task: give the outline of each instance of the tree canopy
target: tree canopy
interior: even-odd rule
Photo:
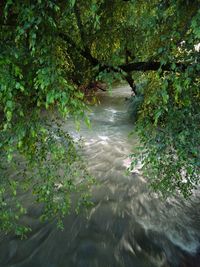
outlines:
[[[20,190],[33,192],[37,201],[45,204],[43,219],[57,218],[59,222],[70,209],[71,193],[78,190],[75,182],[77,175],[85,178],[90,184],[90,178],[77,151],[73,139],[58,126],[53,127],[49,125],[48,116],[44,116],[44,111],[55,109],[64,117],[73,116],[77,120],[84,118],[89,123],[85,112],[87,108],[79,86],[95,80],[100,80],[111,84],[116,78],[127,81],[136,96],[142,96],[138,110],[136,126],[143,146],[141,157],[144,171],[150,179],[154,189],[167,193],[180,192],[185,196],[189,195],[199,182],[200,154],[200,56],[200,1],[170,0],[154,0],[150,1],[136,0],[127,1],[123,0],[70,0],[66,1],[58,0],[35,1],[23,0],[1,0],[0,5],[0,150],[1,155],[0,212],[0,228],[8,232],[14,229],[19,234],[27,230],[20,225],[18,220],[26,211],[22,203],[16,199]],[[8,170],[22,168],[24,172],[11,179]],[[59,173],[60,167],[65,168],[65,176]],[[82,195],[81,201],[87,204],[87,196]],[[16,205],[11,208],[13,200]],[[18,166],[20,161],[24,163]]]

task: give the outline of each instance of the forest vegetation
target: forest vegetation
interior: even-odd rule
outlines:
[[[81,157],[77,145],[69,134],[63,131],[61,126],[49,121],[48,112],[55,110],[65,119],[72,115],[76,121],[84,120],[88,125],[87,108],[81,86],[86,86],[98,80],[111,86],[114,80],[124,80],[131,86],[133,93],[132,104],[137,106],[136,128],[143,148],[138,155],[132,154],[132,167],[141,159],[144,173],[148,177],[153,188],[167,195],[179,192],[185,197],[189,197],[199,182],[200,156],[200,24],[200,0],[176,0],[86,0],[38,0],[34,1],[24,0],[0,0],[0,156],[0,229],[6,232],[14,231],[18,235],[24,235],[29,229],[18,221],[27,210],[17,195],[23,192],[32,192],[36,201],[44,204],[43,220],[57,219],[58,224],[62,227],[62,218],[70,211],[72,194],[78,192],[80,198],[76,208],[90,204],[87,191],[93,182]],[[77,176],[83,182],[77,187],[76,182]],[[12,172],[17,173],[13,178]]]

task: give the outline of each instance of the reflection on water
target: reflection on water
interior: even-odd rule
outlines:
[[[82,214],[72,214],[66,217],[64,232],[57,230],[53,224],[40,224],[37,219],[40,213],[40,207],[31,205],[31,197],[23,196],[26,203],[30,203],[28,214],[24,220],[34,227],[29,239],[21,241],[12,236],[6,237],[0,236],[0,267],[133,267],[177,267],[200,266],[197,259],[193,260],[191,255],[197,251],[199,245],[200,225],[199,197],[197,191],[191,202],[173,198],[163,202],[154,194],[149,192],[146,182],[139,169],[129,175],[124,172],[129,163],[128,156],[137,144],[137,138],[133,136],[128,137],[129,132],[133,130],[133,126],[129,120],[127,112],[127,103],[124,99],[132,93],[128,87],[116,87],[111,96],[101,92],[99,96],[101,103],[98,107],[93,107],[90,115],[92,124],[91,130],[83,125],[80,133],[72,132],[72,122],[67,122],[64,127],[76,136],[80,134],[84,137],[84,153],[89,165],[89,169],[98,180],[98,185],[94,186],[93,191],[94,206],[89,210],[88,215]]]

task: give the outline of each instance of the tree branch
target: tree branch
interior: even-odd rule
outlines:
[[[99,64],[98,60],[93,57],[89,48],[86,43],[86,41],[84,29],[83,22],[82,24],[80,9],[79,9],[77,1],[76,0],[74,7],[74,12],[76,17],[77,23],[77,24],[79,31],[82,43],[84,49],[80,51],[83,51],[81,52],[84,57],[85,54],[86,59],[88,59],[91,63],[91,64],[95,66]]]
[[[67,34],[63,33],[59,33],[59,37],[61,38],[76,50],[79,54],[90,62],[94,67],[98,65],[99,63],[99,61],[91,55],[90,51],[89,51],[86,49],[81,49]]]
[[[85,37],[84,28],[82,23],[80,11],[77,5],[77,0],[74,6],[74,12],[76,17],[78,28],[80,33],[81,39],[83,43],[84,49],[85,47]]]
[[[142,72],[149,71],[155,71],[160,69],[163,71],[172,71],[171,64],[173,63],[167,63],[164,65],[160,64],[162,63],[157,61],[141,62],[137,62],[125,64],[117,66],[116,67],[107,65],[102,63],[97,59],[92,56],[90,52],[86,49],[81,49],[68,35],[64,33],[60,33],[59,36],[60,37],[70,45],[83,57],[91,63],[94,67],[98,65],[100,66],[99,70],[102,71],[106,69],[113,70],[111,71],[119,72],[120,69],[128,74],[129,72],[136,71],[144,71]],[[187,65],[183,63],[176,63],[175,61],[176,67],[178,67],[179,71],[183,71],[186,69]]]
[[[164,65],[161,64],[161,62],[154,61],[150,62],[152,61],[148,62],[137,62],[121,65],[118,67],[121,69],[125,72],[136,71],[144,71],[142,72],[149,71],[155,71],[159,69],[163,70],[164,71],[172,71],[171,64],[172,63],[167,63]],[[178,68],[182,71],[186,69],[186,65],[182,63],[175,63]]]

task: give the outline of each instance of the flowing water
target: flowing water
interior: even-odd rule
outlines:
[[[129,87],[120,86],[113,89],[112,96],[105,92],[99,93],[100,105],[93,107],[90,116],[92,124],[91,130],[83,125],[79,134],[83,136],[85,144],[84,153],[89,165],[89,169],[99,182],[92,190],[94,206],[88,211],[88,215],[82,214],[72,214],[66,217],[64,231],[59,231],[52,223],[40,224],[37,219],[41,210],[36,206],[30,208],[29,213],[26,218],[27,222],[32,225],[33,230],[28,240],[20,240],[13,236],[1,237],[0,244],[0,267],[133,267],[177,267],[200,266],[197,256],[193,257],[198,251],[200,240],[200,222],[199,195],[196,191],[191,201],[184,201],[179,197],[169,199],[165,201],[161,200],[156,194],[150,193],[146,182],[139,168],[129,175],[126,174],[126,167],[129,162],[127,158],[137,145],[136,135],[128,136],[133,129],[133,125],[129,119],[127,112],[127,103],[124,99],[132,94]],[[66,122],[66,129],[72,129],[70,122]],[[26,203],[31,200],[25,199]]]

